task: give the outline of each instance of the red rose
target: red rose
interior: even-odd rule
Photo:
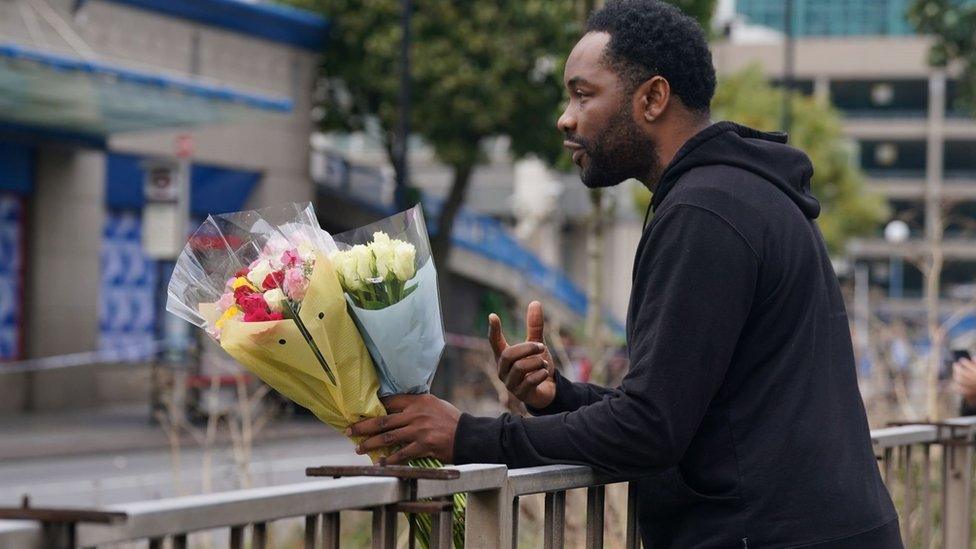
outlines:
[[[234,295],[235,301],[238,305],[243,307],[243,301],[246,296],[256,293],[248,286],[244,285],[240,286],[234,290]]]
[[[246,277],[249,272],[249,269],[245,267],[239,270],[235,273],[235,277]]]
[[[259,322],[271,320],[270,315],[266,309],[255,309],[245,312],[244,319],[245,322]]]
[[[250,293],[242,298],[239,303],[239,305],[247,315],[248,314],[259,310],[268,313],[268,306],[262,294],[254,293]]]
[[[262,286],[264,290],[281,289],[284,278],[284,270],[280,270],[268,274],[264,280]]]
[[[276,320],[283,320],[284,318],[283,313],[279,312],[274,312],[269,315],[269,320],[275,321]]]

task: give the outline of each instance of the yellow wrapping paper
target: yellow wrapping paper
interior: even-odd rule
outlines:
[[[385,410],[377,395],[379,385],[372,360],[348,311],[344,296],[332,264],[324,254],[316,252],[314,267],[299,316],[336,379],[337,384],[333,385],[296,323],[290,319],[262,322],[244,322],[233,318],[224,324],[219,341],[223,349],[250,371],[283,395],[309,410],[318,418],[341,432],[351,425],[363,419],[385,415]]]

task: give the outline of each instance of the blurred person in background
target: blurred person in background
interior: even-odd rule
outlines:
[[[967,416],[976,415],[976,363],[970,358],[961,358],[953,364],[952,373],[953,384],[955,389],[962,397],[962,401],[960,407],[960,415]]]

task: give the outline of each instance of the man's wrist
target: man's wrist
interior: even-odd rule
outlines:
[[[560,374],[558,370],[554,370],[553,377],[554,377],[555,391],[552,401],[547,405],[543,407],[535,407],[531,406],[526,403],[526,407],[530,414],[537,416],[550,415],[566,411],[570,411],[575,408],[565,401],[571,396],[573,383]]]
[[[500,436],[501,422],[500,418],[478,417],[464,413],[460,417],[455,432],[453,454],[453,464],[480,463],[502,463],[500,447]]]

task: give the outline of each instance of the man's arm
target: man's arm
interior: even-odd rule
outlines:
[[[592,392],[579,395],[586,404],[576,410],[528,419],[507,415],[495,419],[462,415],[455,433],[453,451],[454,463],[496,462],[518,467],[558,463],[581,463],[619,474],[636,474],[676,464],[691,441],[709,405],[721,385],[752,304],[759,268],[759,257],[737,232],[713,212],[693,206],[677,206],[655,222],[635,273],[634,292],[638,292],[639,306],[630,344],[631,368],[620,388],[603,395],[594,403]]]
[[[555,370],[553,376],[555,387],[555,398],[549,405],[542,408],[537,408],[527,405],[528,411],[535,416],[551,415],[559,413],[573,411],[579,408],[602,400],[605,396],[613,393],[613,389],[589,383],[571,382]]]

